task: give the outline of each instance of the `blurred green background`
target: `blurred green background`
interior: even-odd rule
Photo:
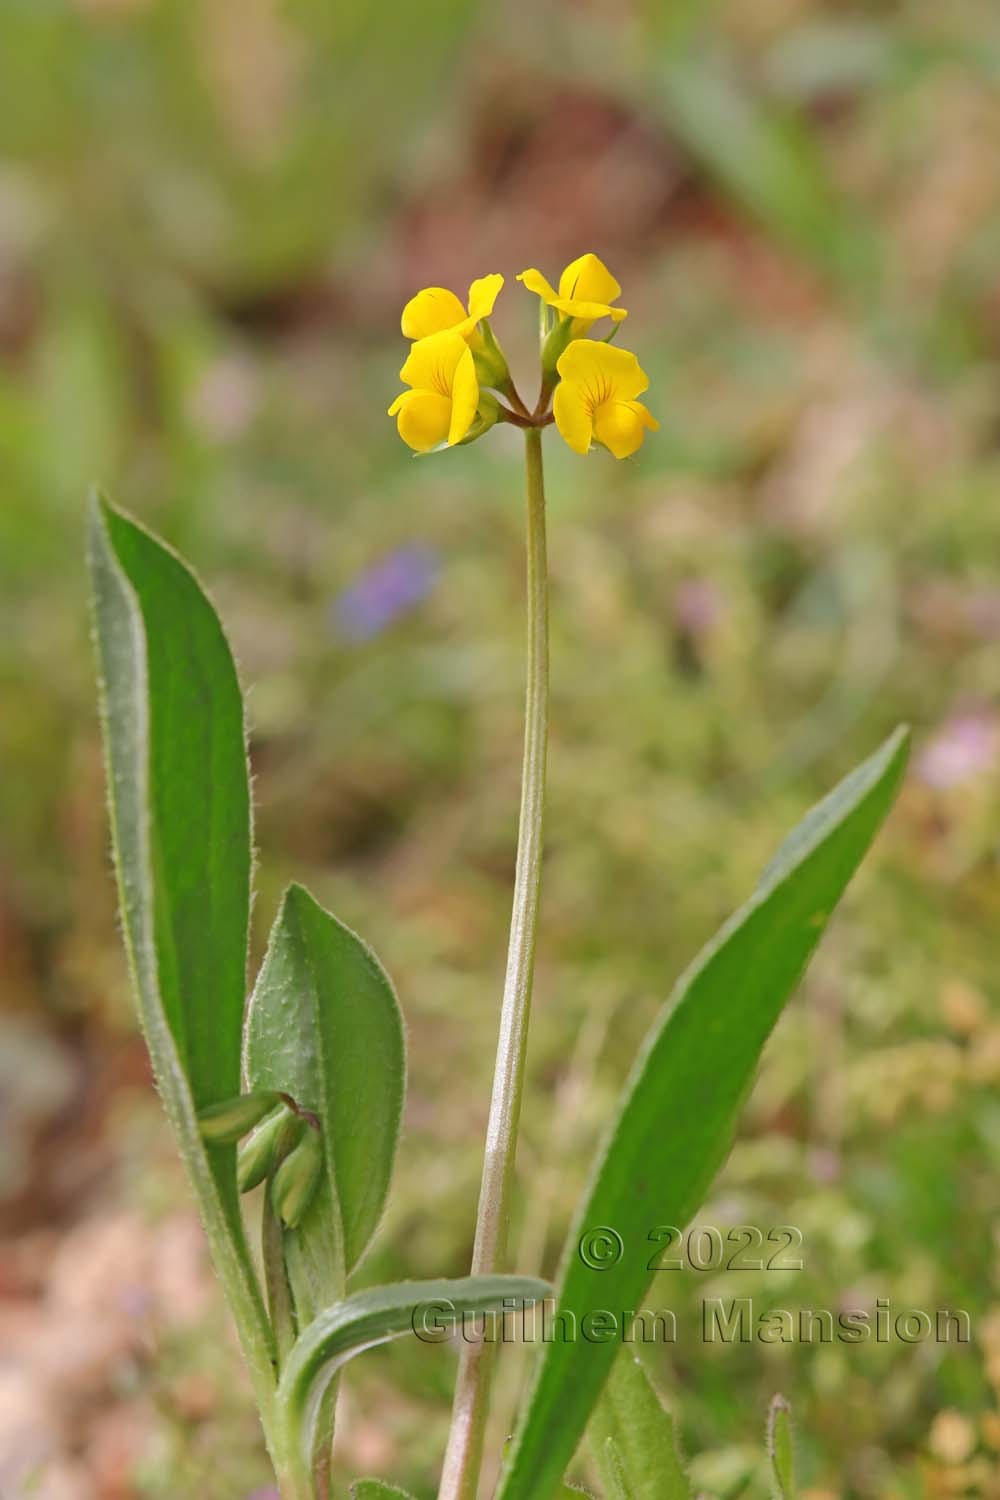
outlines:
[[[438,0],[374,7],[357,0],[4,0],[0,10],[0,306],[0,1494],[45,1500],[269,1494],[254,1416],[137,1037],[116,930],[81,557],[85,491],[93,480],[183,551],[208,583],[229,625],[249,693],[259,849],[256,950],[292,875],[371,940],[396,978],[411,1035],[411,1090],[394,1198],[364,1278],[463,1273],[469,1258],[510,897],[522,722],[522,499],[517,433],[414,463],[385,415],[403,353],[398,309],[417,288],[501,271],[509,278],[494,324],[530,384],[536,303],[512,278],[594,249],[616,272],[661,431],[634,460],[578,459],[549,433],[554,699],[544,921],[520,1170],[518,1269],[551,1271],[590,1156],[636,1048],[674,976],[738,901],[789,824],[901,718],[916,726],[915,763],[901,803],[770,1047],[734,1152],[698,1222],[802,1227],[801,1273],[663,1273],[649,1298],[688,1326],[701,1296],[753,1295],[759,1307],[966,1307],[973,1345],[703,1348],[693,1337],[652,1353],[706,1496],[763,1496],[762,1417],[775,1389],[793,1401],[809,1497],[1000,1496],[1000,1239],[997,1235],[1000,1049],[996,989],[1000,695],[1000,18],[987,0],[732,0],[664,5],[652,0]],[[340,1475],[378,1473],[432,1496],[454,1366],[449,1352],[405,1341],[352,1366],[343,1401]],[[494,1437],[503,1438],[521,1368],[511,1352]]]

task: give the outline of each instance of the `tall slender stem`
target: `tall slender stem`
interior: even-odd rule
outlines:
[[[499,1034],[471,1270],[473,1274],[488,1274],[505,1269],[511,1194],[523,1084],[535,953],[543,837],[543,816],[548,719],[548,598],[545,503],[540,429],[526,429],[527,547],[527,692],[520,817],[513,906]],[[463,1344],[439,1500],[475,1500],[482,1461],[492,1367],[493,1342]]]

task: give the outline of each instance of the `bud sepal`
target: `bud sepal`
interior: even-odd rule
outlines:
[[[198,1114],[198,1123],[201,1136],[207,1143],[215,1145],[235,1144],[250,1132],[281,1102],[279,1094],[275,1091],[265,1090],[240,1095],[207,1107]]]
[[[274,1114],[265,1119],[240,1148],[237,1157],[237,1183],[241,1193],[248,1193],[261,1184],[277,1166],[279,1149],[286,1152],[294,1148],[306,1124],[283,1102]]]

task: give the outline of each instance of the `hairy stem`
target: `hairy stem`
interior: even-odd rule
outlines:
[[[540,429],[526,429],[527,547],[527,691],[521,801],[513,908],[495,1068],[471,1270],[473,1274],[488,1274],[505,1270],[510,1202],[523,1083],[535,953],[541,868],[548,711],[548,596],[544,486]],[[475,1500],[482,1461],[494,1343],[463,1344],[439,1500]]]

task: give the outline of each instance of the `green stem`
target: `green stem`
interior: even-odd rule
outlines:
[[[281,1500],[318,1500],[319,1493],[302,1450],[301,1435],[295,1426],[290,1424],[279,1414],[278,1430],[272,1434],[272,1447],[271,1454],[277,1478]]]
[[[472,1274],[489,1274],[505,1270],[510,1204],[523,1085],[535,953],[543,838],[543,816],[548,716],[548,594],[544,486],[540,429],[525,431],[527,506],[527,690],[521,802],[513,907],[497,1051],[471,1270]],[[481,1468],[495,1343],[464,1343],[459,1365],[452,1420],[438,1500],[475,1500]]]
[[[282,1225],[271,1201],[273,1171],[267,1179],[262,1216],[262,1258],[271,1324],[275,1331],[280,1362],[282,1366],[294,1343],[296,1334],[290,1289],[284,1258]]]
[[[296,1331],[292,1297],[285,1257],[284,1231],[272,1200],[275,1173],[297,1143],[299,1119],[307,1114],[286,1094],[283,1098],[289,1110],[275,1146],[271,1166],[264,1185],[262,1212],[262,1260],[269,1316],[277,1347],[279,1370],[284,1364],[295,1341]],[[318,1477],[311,1471],[298,1427],[279,1400],[274,1403],[269,1436],[269,1446],[282,1500],[319,1500],[328,1492],[320,1488]]]

